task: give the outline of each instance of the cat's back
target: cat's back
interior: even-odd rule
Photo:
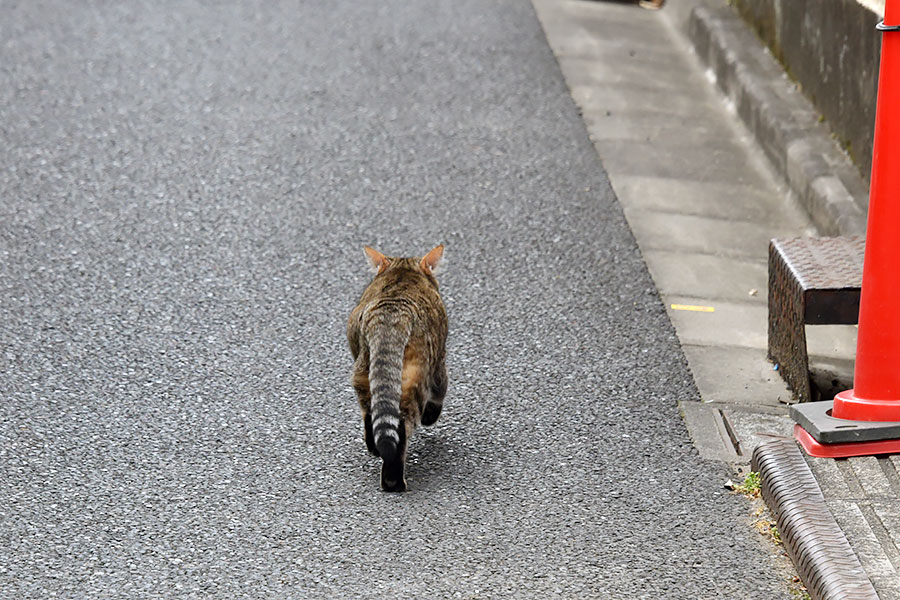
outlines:
[[[370,334],[381,333],[387,328],[403,330],[405,337],[415,345],[424,345],[434,349],[443,348],[447,334],[447,317],[445,307],[439,292],[437,281],[430,269],[426,271],[422,266],[424,259],[412,258],[384,258],[391,262],[374,277],[364,291],[358,303],[351,313],[347,333],[354,355],[367,346],[365,340]]]
[[[354,312],[363,311],[371,315],[388,313],[406,317],[416,320],[446,320],[446,311],[436,283],[412,264],[408,267],[397,266],[389,269],[374,279],[364,291]]]

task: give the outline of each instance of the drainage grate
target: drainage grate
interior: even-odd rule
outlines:
[[[760,444],[753,452],[751,467],[760,473],[762,494],[767,504],[776,516],[777,524],[782,540],[813,600],[878,600],[877,594],[849,543],[828,509],[822,492],[796,443],[787,439],[774,439]]]

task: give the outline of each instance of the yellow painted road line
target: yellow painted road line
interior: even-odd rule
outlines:
[[[715,307],[710,306],[688,305],[676,304],[671,304],[671,310],[678,310],[698,312],[705,312],[710,313],[715,311]]]

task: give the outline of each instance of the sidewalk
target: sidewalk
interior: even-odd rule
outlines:
[[[694,442],[703,457],[727,461],[746,473],[754,449],[765,441],[792,448],[788,403],[793,397],[767,358],[767,247],[770,238],[859,233],[864,227],[864,190],[813,111],[747,29],[732,16],[724,2],[672,1],[660,12],[644,11],[628,3],[575,0],[532,0],[548,38],[675,327],[700,396],[679,401]],[[841,543],[866,572],[855,597],[900,598],[900,508],[900,463],[893,458],[805,459],[813,490],[820,487]],[[811,368],[842,386],[849,384],[855,347],[855,327],[808,327]],[[815,548],[821,554],[799,569],[813,598],[841,597],[827,577],[851,580],[853,565],[836,567],[826,548]],[[772,100],[779,109],[764,113],[757,104]],[[763,114],[751,131],[741,119]],[[797,562],[805,549],[787,546]],[[773,84],[754,87],[754,79]]]

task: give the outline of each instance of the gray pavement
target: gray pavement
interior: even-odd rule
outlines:
[[[0,26],[0,535],[0,595],[4,598],[378,598],[395,596],[454,598],[789,598],[776,558],[746,523],[747,502],[722,490],[728,467],[697,456],[676,405],[698,395],[670,321],[529,3],[464,1],[451,3],[366,2],[101,5],[19,3],[5,7]],[[397,253],[420,252],[445,241],[450,263],[442,282],[451,322],[448,362],[451,384],[444,415],[435,428],[418,432],[412,443],[406,495],[385,495],[378,490],[378,463],[366,455],[349,377],[350,359],[343,337],[344,320],[366,280],[362,244]]]

